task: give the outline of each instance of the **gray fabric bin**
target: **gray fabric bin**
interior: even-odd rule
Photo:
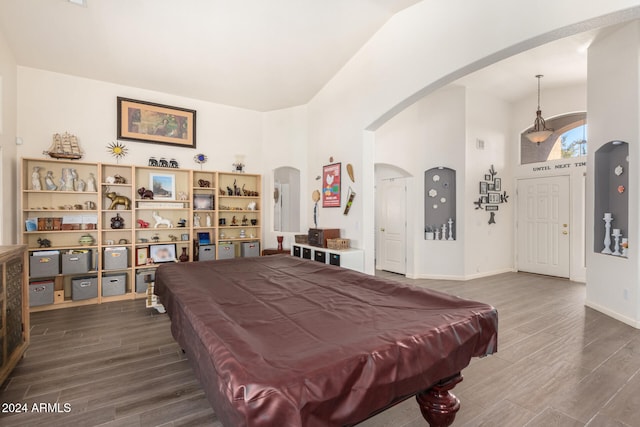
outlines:
[[[89,250],[88,252],[68,254],[61,254],[62,264],[62,274],[83,274],[87,273],[90,269],[91,261],[91,253]]]
[[[81,300],[95,298],[98,296],[98,280],[97,276],[90,276],[88,277],[80,277],[72,279],[72,300]]]
[[[260,256],[260,247],[259,242],[255,241],[256,242],[242,242],[241,247],[241,256],[244,257],[255,257]]]
[[[42,254],[34,253],[29,257],[30,275],[33,278],[54,276],[60,274],[60,256],[58,251],[52,252],[53,253]]]
[[[54,281],[40,281],[38,282],[31,282],[29,285],[29,307],[54,304]]]
[[[103,270],[113,270],[124,269],[128,268],[128,248],[124,247],[112,247],[110,248],[106,248],[105,247],[103,261],[104,259]]]
[[[218,259],[230,259],[235,258],[235,247],[233,243],[229,242],[221,242],[219,243],[218,252]]]
[[[211,244],[212,245],[200,245],[199,248],[199,261],[204,261],[215,260],[216,258],[215,249],[215,245]]]
[[[126,290],[126,274],[115,274],[111,275],[102,275],[102,296],[105,297],[110,296],[121,295],[125,294]]]

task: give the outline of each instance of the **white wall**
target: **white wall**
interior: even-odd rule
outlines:
[[[0,214],[0,221],[2,225],[0,229],[0,244],[14,244],[18,242],[17,231],[17,212],[19,183],[17,179],[16,142],[17,104],[16,63],[15,58],[6,41],[2,32],[0,30],[0,163],[0,198],[3,202]]]
[[[464,248],[467,243],[464,227],[465,203],[464,195],[465,191],[464,180],[465,158],[464,154],[465,136],[465,89],[461,87],[446,87],[420,100],[387,122],[375,132],[375,151],[374,160],[376,164],[392,165],[405,171],[412,177],[407,196],[410,204],[407,210],[408,222],[407,245],[407,276],[416,278],[437,277],[459,278],[464,277]],[[447,167],[456,170],[457,190],[456,196],[457,212],[457,240],[453,242],[429,240],[424,240],[424,204],[425,198],[424,171],[439,166]]]
[[[602,221],[594,222],[594,152],[609,141],[618,140],[629,142],[629,161],[625,173],[629,173],[629,213],[628,236],[630,248],[628,259],[594,253],[593,233],[588,233],[586,242],[587,258],[587,287],[586,304],[640,329],[640,279],[639,274],[640,252],[639,204],[639,193],[636,185],[640,180],[640,155],[638,142],[640,137],[639,121],[640,111],[640,22],[634,21],[594,44],[589,48],[588,69],[588,99],[589,143],[587,174],[587,213],[586,230],[594,230],[594,226],[603,226]]]
[[[116,97],[120,96],[197,110],[196,149],[128,141],[122,141],[130,152],[120,163],[147,165],[149,156],[175,158],[183,168],[200,168],[193,160],[195,153],[205,153],[209,160],[202,168],[213,170],[231,171],[237,154],[245,155],[246,173],[262,173],[264,166],[262,152],[262,115],[258,112],[167,94],[25,67],[18,67],[18,132],[25,144],[19,148],[18,155],[24,157],[42,157],[42,151],[49,147],[53,134],[67,131],[78,136],[80,144],[85,152],[83,160],[93,162],[117,162],[107,153],[106,144],[116,140]]]
[[[343,163],[352,162],[356,168],[356,182],[362,196],[355,204],[349,217],[344,219],[338,210],[322,209],[322,226],[342,228],[357,245],[365,250],[365,271],[374,272],[375,221],[368,213],[374,211],[373,137],[368,130],[374,130],[392,116],[425,95],[467,73],[504,58],[551,40],[600,26],[637,18],[640,14],[639,1],[617,0],[606,2],[584,2],[573,0],[560,3],[549,0],[537,2],[489,0],[481,3],[453,0],[446,2],[421,2],[393,16],[318,94],[309,104],[309,178],[307,182],[310,192],[315,186],[312,176],[319,172],[330,156]],[[545,19],[539,20],[539,10],[545,10]]]
[[[466,126],[465,171],[458,181],[465,184],[466,190],[463,201],[457,211],[465,213],[465,245],[464,249],[465,259],[465,278],[479,277],[513,270],[514,237],[513,226],[513,217],[515,210],[515,188],[513,184],[513,165],[511,161],[511,153],[520,140],[510,135],[511,105],[484,92],[466,90]],[[498,205],[498,210],[495,214],[495,224],[489,224],[490,213],[483,210],[476,210],[473,204],[479,197],[479,183],[489,171],[492,165],[502,183],[502,191],[506,191],[508,197],[507,202]],[[484,141],[484,150],[477,149],[477,140]]]
[[[302,106],[268,112],[263,114],[263,160],[264,164],[263,179],[263,192],[265,196],[263,200],[263,231],[265,248],[275,248],[277,244],[276,236],[280,235],[284,236],[283,247],[290,248],[296,234],[306,234],[309,227],[313,225],[312,218],[312,205],[311,192],[307,190],[307,177],[310,173],[307,167],[308,144],[307,111],[307,106]],[[301,183],[300,188],[304,190],[300,193],[300,230],[296,232],[275,232],[273,225],[273,215],[274,201],[272,196],[273,192],[273,170],[283,166],[289,166],[300,170]]]

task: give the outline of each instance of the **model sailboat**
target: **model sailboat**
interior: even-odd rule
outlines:
[[[53,135],[53,142],[49,149],[44,153],[53,158],[62,159],[80,159],[83,154],[79,146],[78,141],[76,136],[66,132],[62,135],[57,133]]]

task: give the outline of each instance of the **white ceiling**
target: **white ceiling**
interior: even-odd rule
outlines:
[[[0,5],[0,25],[20,65],[75,75],[261,111],[306,104],[379,28],[396,12],[421,0],[88,0],[85,8],[63,0],[1,0]]]
[[[77,6],[65,0],[1,0],[0,5],[0,26],[20,65],[69,74],[260,111],[273,110],[307,103],[393,14],[421,0],[106,0],[89,0],[86,7]],[[457,83],[491,92],[508,101],[520,99],[536,91],[535,74],[544,74],[542,89],[584,82],[586,78],[586,48],[597,32],[590,32],[554,42],[513,57],[461,79]]]

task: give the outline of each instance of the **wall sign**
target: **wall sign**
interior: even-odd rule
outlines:
[[[322,207],[341,207],[341,163],[334,163],[336,164],[327,165],[323,167],[322,183],[323,187],[322,192]]]
[[[535,172],[541,172],[554,170],[561,169],[576,167],[582,167],[586,166],[586,162],[582,161],[583,162],[564,163],[551,166],[552,165],[536,166],[532,167],[532,171]]]

